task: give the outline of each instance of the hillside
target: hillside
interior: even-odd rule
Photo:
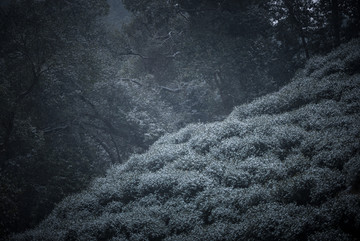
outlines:
[[[360,40],[342,46],[328,55],[311,59],[304,70],[298,73],[292,82],[276,93],[265,96],[249,104],[237,107],[225,121],[208,124],[192,124],[173,134],[163,136],[144,154],[132,156],[126,164],[115,166],[108,171],[106,177],[96,179],[87,190],[67,198],[57,205],[48,218],[35,229],[13,237],[14,240],[208,240],[360,240],[360,198],[359,194],[360,170]]]

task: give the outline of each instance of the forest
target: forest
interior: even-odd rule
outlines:
[[[0,240],[218,240],[360,240],[360,0],[56,0],[10,0],[0,2]]]

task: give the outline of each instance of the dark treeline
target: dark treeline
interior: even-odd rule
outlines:
[[[191,122],[204,122],[220,119],[231,111],[233,107],[274,91],[287,84],[296,71],[312,56],[325,53],[359,35],[360,23],[360,2],[356,0],[257,0],[251,1],[219,0],[123,0],[123,4],[133,15],[117,32],[103,21],[110,9],[105,0],[43,0],[18,0],[1,6],[0,13],[0,212],[0,235],[4,236],[34,226],[51,211],[55,204],[65,196],[81,189],[88,184],[91,178],[102,174],[112,164],[124,162],[131,153],[143,151],[161,135],[175,130]]]

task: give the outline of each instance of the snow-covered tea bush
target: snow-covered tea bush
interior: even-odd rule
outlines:
[[[36,228],[25,233],[13,236],[13,240],[221,240],[360,240],[360,198],[359,194],[360,172],[360,76],[358,69],[353,69],[360,57],[358,42],[351,42],[327,56],[311,60],[302,75],[297,76],[292,82],[276,93],[265,96],[249,104],[237,107],[225,121],[208,124],[191,124],[178,132],[163,136],[144,154],[132,156],[127,163],[113,167],[104,178],[96,179],[88,189],[79,194],[71,196],[59,203],[50,216]]]

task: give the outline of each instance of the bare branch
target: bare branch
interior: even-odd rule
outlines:
[[[169,92],[176,93],[180,92],[182,89],[181,88],[173,89],[168,87],[162,86],[160,86],[158,87],[164,90]]]
[[[46,134],[48,133],[57,131],[62,130],[69,128],[69,125],[67,124],[65,125],[63,125],[51,128],[49,127],[42,130],[42,132]]]
[[[155,36],[152,38],[159,39],[169,39],[171,37],[172,33],[172,32],[171,30],[168,34],[160,36]]]
[[[183,12],[179,11],[178,13],[188,22],[190,22],[190,19],[189,21],[188,17],[185,16]]]
[[[137,79],[125,78],[120,78],[120,80],[125,81],[129,81],[134,83],[140,86],[142,86],[142,82],[141,84]]]
[[[79,98],[85,103],[89,105],[92,109],[94,113],[95,114],[90,114],[88,113],[83,115],[85,115],[93,119],[97,119],[97,120],[101,121],[104,126],[103,129],[105,131],[109,134],[113,134],[120,137],[124,138],[128,138],[129,136],[127,132],[121,129],[114,127],[112,123],[111,124],[111,120],[105,117],[99,112],[94,104],[88,99],[82,95],[79,95]],[[89,125],[89,123],[87,123],[85,124]]]
[[[102,148],[108,155],[112,163],[116,163],[117,161],[117,160],[112,151],[110,147],[107,145],[105,141],[101,140],[98,134],[94,134],[92,133],[81,125],[80,126],[81,128],[85,130],[86,130],[86,132],[95,142],[99,144]]]
[[[149,59],[149,57],[141,55],[142,54],[131,52],[127,52],[123,53],[119,53],[119,55],[126,56],[138,56],[142,58],[143,59]]]
[[[201,12],[216,11],[220,9],[221,8],[206,8],[202,9],[181,9],[180,13],[181,12],[185,12],[190,13],[190,12],[197,13]]]
[[[34,70],[33,76],[34,75],[31,83],[27,90],[26,90],[19,94],[20,95],[16,98],[15,102],[18,103],[28,95],[34,88],[39,81],[40,77],[39,74],[38,76]]]
[[[175,58],[178,54],[182,53],[179,51],[175,52],[174,54],[166,56],[168,58]]]
[[[119,150],[117,142],[116,143],[115,139],[111,133],[110,132],[110,137],[113,144],[115,148],[118,162],[120,162],[121,159],[120,154],[120,150]]]

